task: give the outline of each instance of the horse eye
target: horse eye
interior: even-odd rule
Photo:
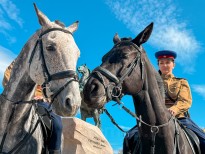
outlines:
[[[49,51],[55,51],[56,49],[54,45],[49,45],[45,47],[47,48],[46,49]]]

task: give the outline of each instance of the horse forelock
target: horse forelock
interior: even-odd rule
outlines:
[[[65,28],[65,24],[59,20],[55,20],[54,22],[63,28]]]
[[[136,49],[132,46],[133,43],[131,42],[131,38],[122,38],[120,42],[116,43],[112,49],[102,57],[102,62],[104,62],[111,58],[112,58],[111,61],[114,62],[119,61],[122,57],[122,56],[123,51],[129,51],[127,50],[132,51]]]
[[[133,39],[130,37],[125,37],[121,38],[121,41],[131,41]]]
[[[46,55],[45,61],[52,61],[52,63],[51,64],[47,66],[50,72],[52,73],[51,68],[57,71],[61,71],[67,69],[77,70],[76,69],[76,65],[78,57],[79,59],[80,52],[79,48],[78,48],[72,35],[58,30],[54,30],[43,35],[42,38],[44,54]],[[63,26],[56,21],[55,22],[51,22],[49,26],[42,27],[41,32],[42,33],[48,29],[56,28],[60,28],[64,29],[64,26]],[[46,47],[48,46],[53,46],[55,47],[55,51],[47,51]],[[38,46],[36,49],[40,50],[39,43]],[[61,61],[61,63],[58,62]],[[57,73],[55,72],[53,72],[53,73]]]

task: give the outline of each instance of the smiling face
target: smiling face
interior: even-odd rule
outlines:
[[[172,72],[174,68],[175,64],[173,59],[169,58],[162,58],[164,59],[159,59],[158,61],[158,65],[160,70],[163,75],[167,75],[172,74]]]

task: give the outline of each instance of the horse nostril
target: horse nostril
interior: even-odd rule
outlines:
[[[93,84],[91,87],[91,93],[96,92],[98,89],[98,85],[97,84]]]
[[[71,99],[69,98],[67,98],[65,102],[65,106],[69,109],[71,110],[72,108],[71,103]]]

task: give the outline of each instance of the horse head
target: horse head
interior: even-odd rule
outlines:
[[[77,30],[78,26],[78,22],[74,23],[68,27],[65,27],[64,24],[59,21],[51,22],[45,14],[44,14],[34,5],[39,22],[42,27],[37,33],[37,39],[34,46],[32,51],[29,56],[28,65],[28,71],[31,79],[38,85],[42,85],[45,96],[51,98],[53,102],[54,109],[57,114],[64,116],[71,116],[75,115],[81,103],[81,100],[76,70],[77,61],[79,57],[80,53],[78,46],[77,46],[73,37],[73,33]]]
[[[173,151],[181,151],[181,153],[192,153],[192,149],[187,141],[183,131],[179,129],[179,126],[174,117],[170,114],[165,105],[163,97],[163,81],[151,64],[142,45],[144,43],[149,39],[153,28],[153,23],[150,23],[135,39],[125,38],[120,38],[116,34],[113,40],[115,44],[113,48],[108,53],[103,56],[101,65],[93,70],[83,90],[85,103],[90,107],[95,108],[102,108],[108,101],[113,100],[120,104],[123,109],[135,118],[138,122],[138,133],[139,137],[135,143],[131,144],[136,146],[135,153],[152,153],[173,153]],[[131,95],[134,101],[135,113],[124,106],[120,100],[124,95]],[[176,142],[176,132],[178,132],[179,137]],[[134,139],[137,138],[134,134]],[[177,142],[178,148],[176,145]]]
[[[121,38],[116,34],[113,39],[114,46],[108,53],[103,56],[101,65],[93,70],[87,83],[84,88],[84,99],[89,107],[98,108],[102,108],[107,102],[111,100],[120,99],[124,94],[133,95],[140,92],[143,88],[144,74],[144,58],[146,54],[141,45],[146,42],[149,38],[151,34],[153,27],[153,23],[149,24],[135,39],[127,38]]]
[[[86,65],[87,64],[82,64],[84,65],[79,66],[77,69],[79,73],[85,74],[86,72],[90,72],[90,71]]]

